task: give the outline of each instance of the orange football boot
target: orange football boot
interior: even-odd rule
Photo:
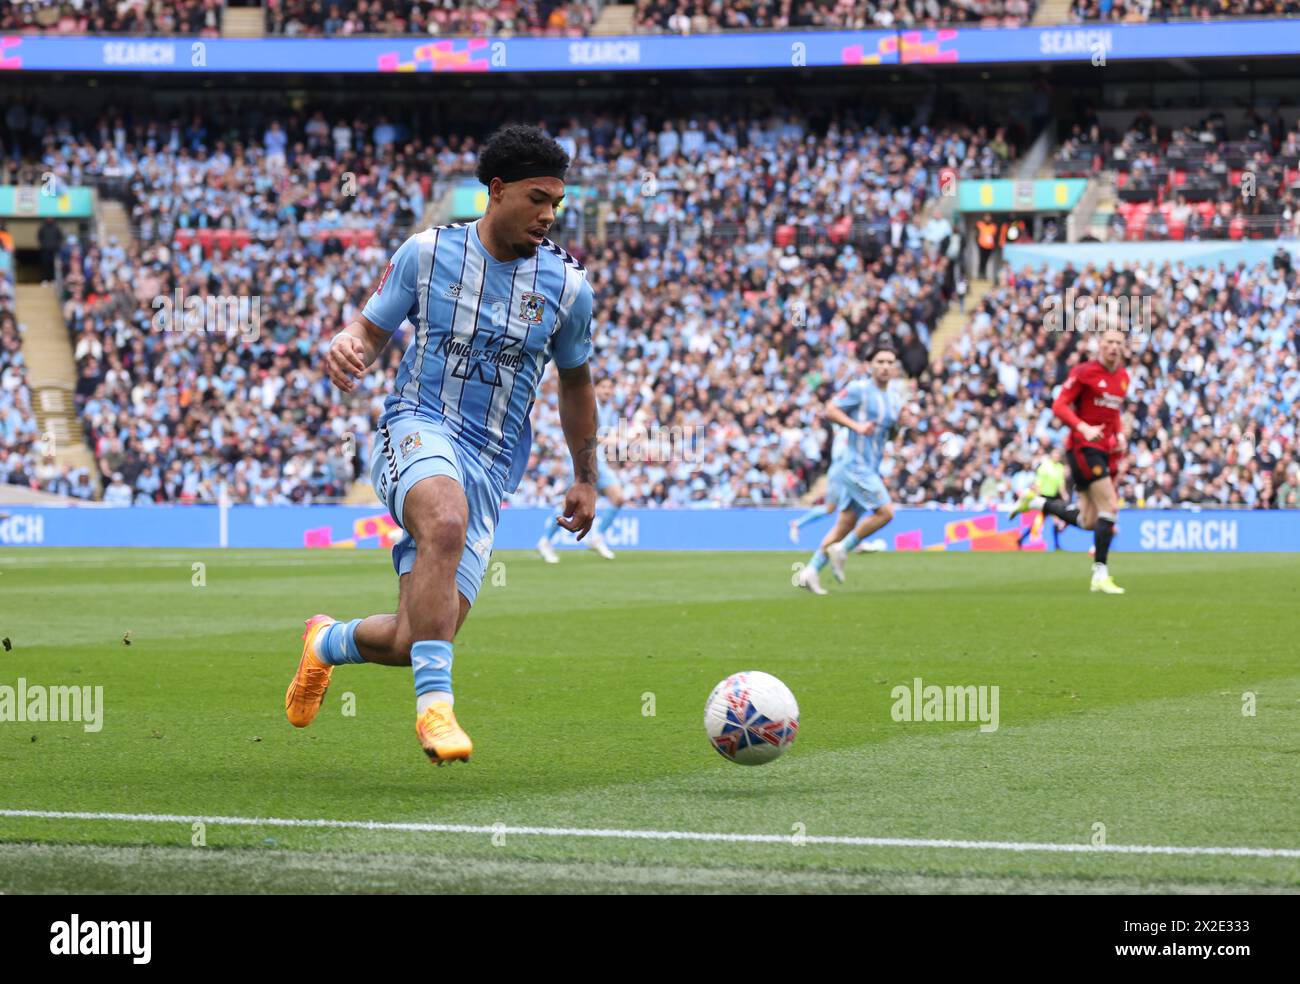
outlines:
[[[451,703],[443,701],[432,703],[417,720],[417,733],[421,746],[430,760],[440,766],[449,761],[468,761],[473,749],[472,741],[456,720]]]
[[[299,728],[305,727],[313,721],[319,710],[328,687],[334,666],[324,663],[315,654],[314,648],[316,639],[323,630],[337,621],[325,614],[318,614],[306,620],[301,658],[296,672],[285,694],[285,709],[289,722]]]

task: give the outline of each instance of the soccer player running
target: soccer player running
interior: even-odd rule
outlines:
[[[576,476],[566,496],[560,524],[582,538],[592,527],[596,501],[597,408],[590,374],[592,293],[581,264],[546,237],[562,198],[569,158],[559,145],[534,126],[504,126],[482,147],[476,176],[488,189],[488,208],[478,221],[434,227],[412,236],[397,250],[360,316],[332,340],[324,365],[333,384],[350,393],[405,319],[415,326],[379,422],[371,465],[373,487],[405,533],[392,552],[399,583],[398,611],[340,622],[323,614],[308,619],[299,666],[284,700],[290,723],[303,728],[316,717],[336,665],[363,662],[413,667],[419,744],[432,762],[469,760],[473,744],[453,713],[453,641],[477,595],[490,556],[502,496],[516,488],[529,458],[532,438],[529,412],[547,361],[555,360],[559,374],[559,414]]]
[[[1034,478],[1021,501],[1032,500],[1037,496],[1041,495],[1045,501],[1062,500],[1066,481],[1066,472],[1061,449],[1057,447],[1052,447],[1037,466]],[[1025,528],[1018,539],[1018,546],[1023,546],[1025,540],[1038,534],[1042,526],[1044,515],[1040,512],[1032,526]],[[1051,523],[1055,549],[1060,549],[1060,533],[1064,527],[1064,523],[1054,517]],[[1026,510],[1018,507],[1011,514],[1016,515]]]
[[[1114,534],[1119,502],[1113,481],[1126,448],[1122,414],[1130,379],[1122,363],[1126,340],[1124,332],[1111,328],[1101,334],[1097,359],[1080,363],[1071,372],[1052,406],[1053,413],[1071,429],[1065,446],[1072,478],[1082,498],[1080,507],[1069,507],[1063,499],[1050,500],[1029,490],[1023,495],[1010,515],[1015,516],[1030,509],[1038,509],[1071,525],[1094,532],[1094,556],[1091,591],[1109,594],[1124,594],[1108,572],[1108,550]]]
[[[619,415],[612,405],[614,389],[613,380],[606,376],[596,386],[598,434],[603,436],[600,442],[596,487],[598,494],[606,496],[610,508],[601,511],[601,518],[588,539],[588,545],[602,557],[609,560],[615,559],[615,555],[603,537],[624,504],[625,498],[622,487],[607,461],[609,447],[617,442]],[[548,521],[543,534],[537,545],[538,552],[547,563],[554,564],[560,561],[552,542],[559,533],[560,517],[552,516]]]
[[[890,390],[889,383],[897,370],[898,360],[893,348],[878,342],[868,355],[869,378],[853,381],[831,399],[824,409],[829,422],[849,429],[848,441],[841,455],[834,460],[828,476],[830,488],[838,494],[839,517],[807,565],[798,574],[796,585],[818,596],[827,593],[820,583],[819,572],[829,562],[836,581],[843,581],[846,556],[863,540],[885,526],[894,517],[893,508],[879,472],[885,446],[897,427],[911,425],[899,394]]]

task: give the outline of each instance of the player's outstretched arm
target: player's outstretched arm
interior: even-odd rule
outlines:
[[[589,366],[584,362],[572,368],[559,370],[559,416],[574,466],[574,483],[566,495],[563,513],[558,523],[581,539],[591,530],[595,515],[597,471],[598,437],[597,406]]]
[[[332,340],[326,359],[326,371],[333,383],[345,392],[352,392],[357,381],[373,363],[389,340],[391,333],[385,331],[361,315],[351,323]]]

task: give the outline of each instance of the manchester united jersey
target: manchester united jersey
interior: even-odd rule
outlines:
[[[1110,373],[1099,361],[1091,360],[1075,366],[1053,405],[1053,412],[1071,428],[1066,448],[1093,447],[1109,453],[1116,450],[1116,439],[1122,428],[1121,417],[1129,384],[1128,371],[1122,366]],[[1104,431],[1097,440],[1087,440],[1077,429],[1079,422],[1100,426]]]

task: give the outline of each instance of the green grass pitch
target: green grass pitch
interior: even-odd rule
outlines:
[[[469,765],[431,768],[416,744],[410,671],[366,665],[338,668],[318,721],[300,732],[285,722],[282,696],[298,657],[303,618],[321,610],[342,618],[393,610],[397,586],[386,551],[2,550],[0,555],[1,684],[103,686],[105,715],[97,734],[75,723],[0,722],[0,810],[167,816],[164,820],[0,816],[0,892],[540,891],[583,892],[1295,892],[1300,890],[1300,672],[1294,622],[1300,607],[1300,558],[1281,555],[1121,555],[1111,565],[1127,596],[1090,595],[1087,557],[1043,554],[889,554],[850,558],[848,583],[817,599],[791,588],[791,565],[806,553],[624,553],[613,563],[570,551],[555,568],[526,553],[501,552],[456,646],[457,713],[477,745]],[[717,680],[749,668],[783,678],[801,703],[801,734],[783,759],[758,769],[734,766],[712,751],[702,731],[702,703]],[[920,676],[926,684],[999,686],[1000,728],[988,734],[969,722],[895,722],[890,689]],[[1106,846],[1241,847],[1283,852],[1250,856],[1049,850],[1040,845],[1090,845],[1104,836]],[[464,825],[465,830],[230,824],[221,817]],[[672,837],[672,833],[773,834],[771,843]],[[991,841],[1004,848],[915,845],[913,840]],[[903,844],[821,842],[832,837],[904,839]]]

